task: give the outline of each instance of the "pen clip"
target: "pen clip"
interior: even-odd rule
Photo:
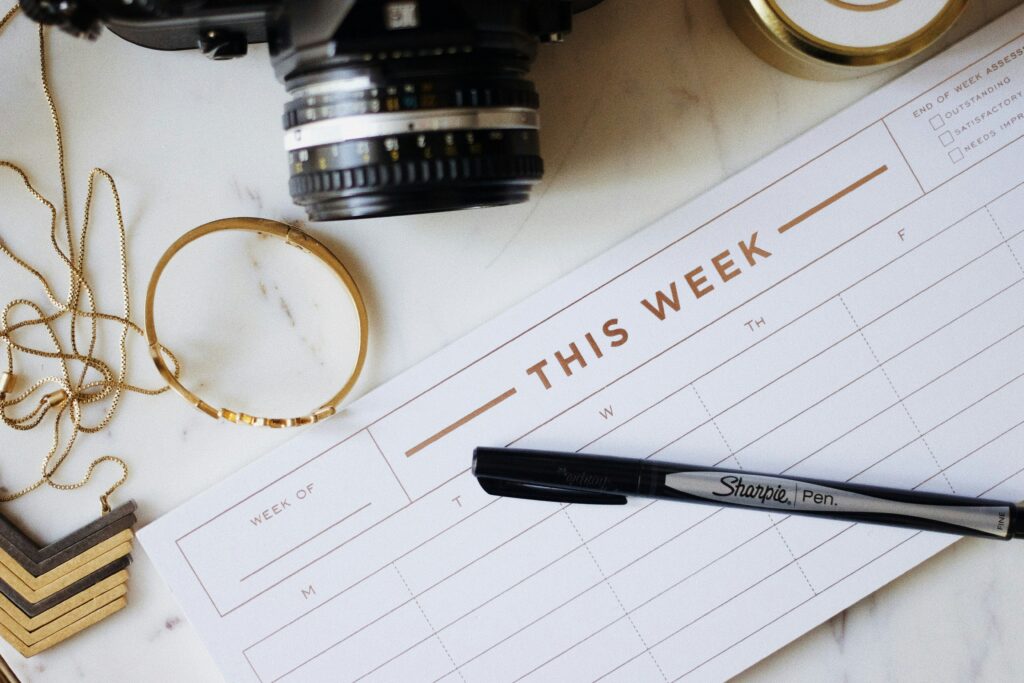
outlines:
[[[610,505],[623,505],[627,503],[627,499],[625,495],[597,492],[583,491],[547,485],[522,483],[491,477],[478,477],[478,481],[485,492],[492,495],[524,499],[559,502]]]

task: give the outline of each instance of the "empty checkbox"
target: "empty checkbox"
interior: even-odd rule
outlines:
[[[939,139],[943,146],[950,146],[955,141],[951,132],[947,131],[940,135]]]
[[[935,115],[929,119],[933,130],[937,130],[945,126],[945,122],[941,115]]]
[[[950,151],[949,156],[950,160],[954,163],[958,162],[964,158],[964,155],[961,149],[957,148]]]

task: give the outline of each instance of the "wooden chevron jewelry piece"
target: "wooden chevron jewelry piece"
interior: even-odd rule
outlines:
[[[26,657],[39,653],[102,620],[126,606],[127,583],[136,507],[133,501],[113,510],[69,535],[51,544],[39,546],[4,515],[0,514],[0,636]]]

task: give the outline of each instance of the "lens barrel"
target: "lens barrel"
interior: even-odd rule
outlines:
[[[369,66],[336,67],[289,80],[287,86],[292,97],[284,112],[285,139],[291,175],[290,190],[296,203],[305,207],[313,221],[399,215],[526,202],[531,188],[544,174],[539,147],[538,95],[515,63],[478,56],[471,47],[441,49],[415,59],[379,60]]]

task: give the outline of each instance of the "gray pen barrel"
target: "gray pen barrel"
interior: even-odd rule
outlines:
[[[644,462],[639,494],[652,497],[677,499],[700,503],[765,510],[950,533],[1008,540],[1018,535],[1018,518],[1020,513],[1016,505],[1007,502],[848,483],[779,476],[738,470],[704,469],[661,462]]]

